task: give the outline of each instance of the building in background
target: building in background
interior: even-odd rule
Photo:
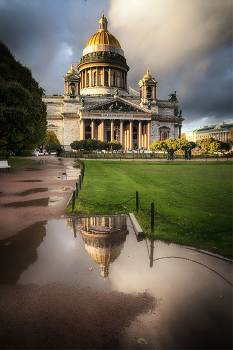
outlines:
[[[99,23],[99,31],[89,39],[83,51],[83,55],[77,65],[77,72],[72,63],[71,68],[63,78],[64,82],[64,96],[44,96],[43,100],[47,106],[47,113],[48,129],[54,132],[65,149],[69,149],[72,141],[94,138],[107,142],[117,140],[122,144],[124,149],[142,148],[147,149],[154,140],[164,140],[170,138],[181,138],[182,112],[179,108],[176,92],[170,94],[168,100],[158,100],[156,96],[157,82],[150,74],[148,67],[146,73],[139,82],[139,92],[127,86],[127,77],[129,69],[124,53],[119,42],[107,29],[108,22],[103,13]]]
[[[203,127],[204,128],[199,127],[186,133],[186,138],[188,141],[192,141],[197,142],[205,138],[210,138],[210,137],[218,139],[219,141],[230,142],[230,132],[233,128],[233,123],[229,124],[225,124],[223,121],[221,125],[216,124],[216,125],[207,126]]]

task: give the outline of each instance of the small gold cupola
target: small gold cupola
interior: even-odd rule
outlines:
[[[104,15],[104,11],[102,15],[102,16],[99,21],[99,31],[107,31],[107,26],[108,22],[105,16]]]
[[[146,75],[144,75],[143,79],[151,79],[152,77],[149,73],[149,69],[147,66],[147,70]]]
[[[77,72],[74,68],[73,63],[71,64],[71,68],[67,73],[67,74],[76,73],[77,75]]]

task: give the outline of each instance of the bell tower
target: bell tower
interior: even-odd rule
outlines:
[[[152,103],[156,103],[156,89],[157,81],[149,74],[149,70],[147,66],[147,71],[143,78],[139,81],[141,105],[147,105],[147,108],[149,108],[149,110]]]
[[[75,69],[74,70],[73,62],[71,65],[71,68],[66,74],[63,78],[64,82],[64,94],[69,96],[71,97],[75,97],[76,95],[80,95],[80,79],[79,75]]]

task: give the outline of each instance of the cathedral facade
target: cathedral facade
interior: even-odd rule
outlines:
[[[88,41],[75,71],[73,64],[70,69],[63,78],[64,82],[64,96],[44,96],[43,100],[47,107],[47,128],[55,133],[65,150],[69,150],[72,142],[76,140],[90,139],[94,138],[106,142],[116,140],[120,142],[125,150],[134,149],[147,149],[154,140],[164,140],[168,138],[180,138],[183,118],[178,103],[176,92],[170,94],[168,100],[158,100],[156,96],[157,81],[149,74],[149,68],[139,83],[139,91],[132,90],[127,84],[127,76],[129,69],[124,53],[119,42],[107,29],[108,22],[103,13],[99,23],[99,30]]]

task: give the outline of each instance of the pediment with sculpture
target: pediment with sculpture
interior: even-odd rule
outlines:
[[[116,113],[132,113],[148,114],[148,111],[135,104],[126,102],[125,100],[118,98],[119,99],[114,98],[107,102],[99,104],[85,108],[85,111],[101,112],[101,113],[105,112]],[[84,107],[85,105],[85,98],[84,100]]]

